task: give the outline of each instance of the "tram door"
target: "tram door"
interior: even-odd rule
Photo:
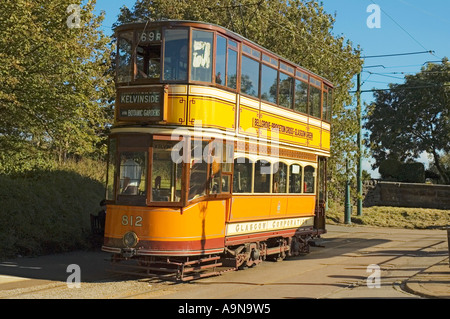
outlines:
[[[317,178],[317,188],[316,207],[316,211],[314,223],[314,227],[317,229],[325,229],[325,215],[327,196],[326,177],[327,159],[323,157],[319,157],[318,163]]]

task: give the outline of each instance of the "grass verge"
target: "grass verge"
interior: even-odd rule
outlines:
[[[353,207],[351,218],[352,224],[371,226],[384,227],[404,228],[411,229],[445,229],[450,223],[450,210],[445,210],[421,208],[387,207],[364,207],[363,209],[362,216],[356,216],[356,207]],[[343,206],[336,206],[330,208],[327,212],[327,224],[343,224],[345,223]]]

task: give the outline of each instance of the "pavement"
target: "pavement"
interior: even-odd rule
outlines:
[[[449,257],[417,274],[407,280],[404,284],[404,289],[414,294],[425,298],[429,298],[450,299],[450,270]]]

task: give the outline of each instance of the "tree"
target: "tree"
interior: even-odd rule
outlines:
[[[429,64],[415,75],[405,76],[405,84],[390,84],[390,90],[375,92],[375,102],[368,107],[367,121],[364,127],[371,132],[366,144],[371,150],[376,162],[373,167],[379,167],[382,162],[388,158],[403,161],[415,159],[423,152],[427,152],[433,156],[433,162],[440,175],[446,184],[450,184],[450,177],[441,164],[441,154],[450,152],[450,123],[449,119],[450,103],[450,63],[445,58],[441,64]]]
[[[70,154],[83,156],[87,155],[98,154],[98,147],[110,115],[110,108],[107,102],[113,93],[112,78],[108,73],[110,50],[107,44],[109,40],[98,30],[103,16],[93,16],[95,1],[90,1],[81,7],[81,0],[3,0],[0,5],[0,85],[0,171],[20,170],[43,164],[50,158],[57,156],[61,162]],[[70,4],[80,5],[80,27],[70,27],[66,22],[73,12],[67,9]]]
[[[352,80],[353,76],[359,72],[362,64],[359,58],[359,50],[355,50],[349,41],[345,41],[344,37],[335,37],[332,33],[334,17],[324,12],[323,7],[314,1],[290,0],[286,1],[272,0],[245,0],[241,1],[231,0],[216,1],[212,0],[194,0],[190,1],[176,0],[138,0],[132,9],[123,6],[116,25],[141,20],[179,19],[203,21],[220,25],[229,29],[312,71],[329,79],[335,86],[333,97],[332,139],[332,154],[329,166],[332,178],[329,189],[333,198],[343,199],[345,180],[345,158],[353,159],[357,149],[354,137],[358,129],[355,112],[348,109],[345,105],[351,105],[352,99],[349,92],[353,85]]]

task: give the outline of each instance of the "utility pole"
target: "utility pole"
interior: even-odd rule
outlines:
[[[361,73],[357,73],[357,88],[356,92],[357,102],[357,111],[358,127],[357,142],[358,146],[357,163],[357,215],[362,217],[362,153],[362,118],[361,95]],[[422,54],[434,54],[434,50],[426,50],[428,51],[412,52],[405,53],[387,54],[381,55],[365,56],[361,57],[362,59],[373,58],[377,58],[390,57],[411,55]],[[382,64],[366,67],[366,68],[379,66],[385,68]],[[347,199],[346,204],[347,206]]]
[[[357,75],[357,106],[358,128],[357,140],[358,148],[358,153],[357,174],[357,215],[362,217],[362,118],[361,95],[361,75],[359,72]]]
[[[352,209],[350,199],[350,184],[349,169],[348,158],[346,161],[346,171],[347,179],[346,177],[345,196],[345,203],[344,220],[345,224],[351,224],[351,211]]]

